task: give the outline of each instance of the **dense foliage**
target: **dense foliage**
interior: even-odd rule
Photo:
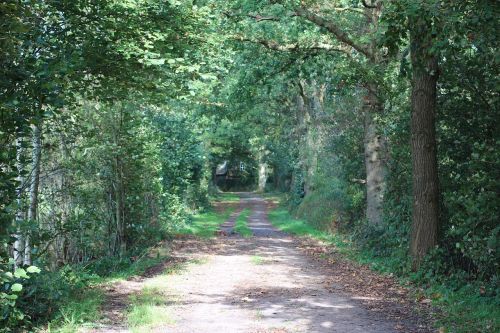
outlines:
[[[208,195],[217,189],[217,167],[225,162],[234,167],[224,189],[274,190],[286,193],[289,210],[321,230],[344,233],[373,258],[384,258],[386,270],[426,283],[441,283],[457,290],[469,286],[489,304],[499,304],[500,162],[499,102],[498,9],[494,1],[317,1],[162,1],[137,0],[5,1],[0,4],[0,298],[2,331],[13,331],[50,319],[57,311],[58,302],[96,274],[109,275],[109,260],[128,265],[131,257],[190,224],[192,214],[208,205]],[[426,197],[434,205],[423,206],[420,197]],[[422,93],[421,82],[427,82],[428,93]],[[417,156],[431,157],[425,164]]]

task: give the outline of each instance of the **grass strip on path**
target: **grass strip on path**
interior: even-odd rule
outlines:
[[[247,208],[245,208],[240,214],[236,220],[235,223],[234,231],[235,231],[239,234],[244,237],[251,237],[253,234],[251,230],[248,226],[248,219],[251,212],[251,210]]]
[[[235,208],[231,207],[220,213],[212,210],[210,211],[194,215],[192,220],[190,224],[183,227],[178,231],[182,234],[187,234],[197,236],[203,238],[207,238],[214,237],[216,232],[219,228],[219,226],[225,222],[229,217]]]

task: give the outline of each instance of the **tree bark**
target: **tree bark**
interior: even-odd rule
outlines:
[[[35,124],[31,126],[32,130],[32,169],[30,181],[30,189],[28,215],[28,219],[29,223],[33,223],[36,219],[37,210],[38,206],[38,197],[40,174],[41,150],[42,150],[41,141],[41,123],[39,124]],[[32,262],[31,257],[31,249],[30,236],[28,233],[25,238],[24,258],[23,265],[31,265]]]
[[[412,109],[411,118],[411,138],[413,181],[413,217],[410,250],[413,260],[413,268],[417,269],[425,256],[437,243],[438,239],[439,205],[439,196],[436,135],[435,126],[436,104],[436,88],[438,77],[438,59],[431,49],[432,45],[431,22],[422,17],[418,17],[411,20],[410,43],[411,41],[411,57],[413,69],[411,104]]]
[[[259,161],[259,168],[258,191],[260,192],[264,192],[265,190],[268,175],[267,174],[267,165],[265,162],[261,161],[260,163]]]
[[[324,84],[318,84],[314,79],[309,82],[303,81],[299,81],[299,90],[300,94],[298,100],[299,113],[303,116],[300,121],[300,125],[303,129],[304,136],[303,149],[301,150],[302,164],[304,176],[304,189],[306,194],[314,191],[314,179],[318,168],[319,154],[322,146],[321,135],[323,126],[319,120],[319,116],[323,113],[324,103],[324,96],[326,88]]]
[[[24,182],[23,169],[23,155],[24,153],[23,140],[20,135],[16,140],[16,158],[17,180],[18,186],[16,190],[16,197],[17,209],[15,217],[16,226],[17,230],[14,236],[16,240],[14,241],[13,248],[13,255],[15,268],[22,266],[24,259],[24,240],[20,226],[24,220],[23,199],[22,201],[23,193]]]
[[[308,151],[310,128],[310,113],[308,109],[309,105],[308,97],[305,92],[305,87],[303,82],[299,81],[298,85],[299,89],[299,94],[296,100],[298,127],[298,141],[301,148],[299,151],[299,160],[302,179],[303,182],[304,194],[305,195],[311,191],[311,185],[309,177]]]
[[[363,103],[362,109],[364,116],[364,144],[366,177],[366,194],[367,198],[366,217],[370,224],[377,225],[382,224],[383,216],[383,203],[386,186],[387,164],[386,166],[387,154],[387,146],[385,136],[381,135],[375,120],[375,115],[382,112],[382,105],[377,95],[377,89],[375,85],[369,85]]]

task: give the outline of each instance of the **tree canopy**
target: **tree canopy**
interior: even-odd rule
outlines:
[[[226,189],[282,192],[287,209],[319,229],[346,235],[373,260],[385,259],[384,269],[400,276],[417,276],[421,284],[434,282],[457,287],[481,285],[481,294],[491,302],[498,302],[500,250],[500,169],[498,7],[495,1],[381,0],[292,1],[76,0],[19,1],[7,0],[0,2],[0,257],[2,324],[4,332],[29,329],[53,318],[58,294],[42,286],[46,277],[53,277],[69,267],[86,266],[108,257],[129,258],[191,224],[193,214],[209,208],[209,198],[219,191],[215,169],[226,160],[235,177]]]

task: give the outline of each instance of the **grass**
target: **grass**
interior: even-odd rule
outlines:
[[[438,318],[438,325],[447,328],[447,332],[465,333],[472,332],[500,332],[500,304],[496,301],[492,301],[491,298],[480,296],[478,292],[480,286],[469,285],[456,290],[444,285],[435,285],[430,287],[425,294],[436,295],[440,295],[432,302],[444,311],[443,315]]]
[[[127,322],[132,332],[147,332],[156,327],[167,324],[171,324],[175,321],[166,313],[167,307],[166,296],[161,289],[154,287],[145,287],[139,294],[130,296],[131,303],[127,317]]]
[[[220,192],[215,195],[216,196],[211,197],[211,201],[224,202],[238,202],[240,201],[240,197],[234,193],[230,192]]]
[[[207,238],[214,237],[216,232],[219,228],[219,226],[227,220],[235,208],[230,208],[225,211],[221,213],[214,211],[210,211],[194,215],[193,220],[189,225],[185,226],[178,231],[182,234],[188,234],[197,236],[203,238]]]
[[[137,294],[130,297],[131,303],[127,315],[127,319],[128,325],[132,332],[153,332],[155,327],[160,327],[166,325],[170,325],[175,323],[174,319],[168,313],[168,306],[179,301],[178,296],[172,295],[168,288],[170,284],[169,276],[175,274],[179,274],[185,271],[190,265],[200,265],[209,262],[206,258],[192,259],[181,263],[177,263],[171,266],[162,274],[147,280],[143,289]]]
[[[101,317],[100,309],[105,300],[106,296],[104,292],[104,287],[133,276],[141,275],[148,269],[157,265],[168,257],[163,248],[156,247],[151,248],[134,262],[132,263],[127,259],[120,259],[116,257],[108,258],[101,264],[97,263],[99,265],[108,267],[106,270],[98,266],[101,271],[110,271],[104,276],[93,275],[92,279],[85,285],[72,291],[67,300],[61,300],[62,304],[58,312],[59,314],[51,321],[47,324],[47,332],[68,333],[75,332],[84,327],[94,327],[96,323]]]
[[[79,269],[83,269],[82,273],[86,271],[95,272],[85,286],[77,288],[65,299],[61,299],[61,306],[58,310],[58,315],[47,324],[46,331],[62,333],[75,332],[84,327],[93,327],[100,318],[100,309],[105,300],[105,294],[103,290],[105,286],[130,277],[143,274],[146,270],[157,265],[169,257],[166,247],[160,246],[146,249],[132,264],[129,258],[108,257],[97,261],[84,269],[75,267],[75,274],[78,275]],[[230,208],[224,212],[220,213],[211,211],[195,215],[191,224],[183,228],[180,233],[193,235],[205,238],[213,237],[220,225],[228,219],[234,208]],[[134,331],[143,329],[146,322],[155,325],[153,318],[161,310],[150,297],[148,302],[142,300],[149,297],[150,292],[146,290],[144,295],[135,300],[134,306],[129,314],[131,326],[138,328]],[[178,273],[183,269],[184,265],[174,265],[166,270],[165,274]],[[223,193],[221,197],[225,200],[240,200],[236,195]]]
[[[347,254],[350,252],[349,243],[344,238],[339,235],[319,230],[302,220],[293,218],[285,208],[280,207],[269,212],[268,216],[271,223],[280,230],[298,236],[308,236],[322,241],[330,245],[334,245],[340,253]]]
[[[440,332],[466,333],[473,332],[500,332],[500,310],[499,301],[492,297],[484,297],[479,294],[480,286],[471,284],[458,288],[452,283],[428,283],[420,295],[432,299],[433,304],[441,309],[442,313],[437,319],[437,326],[440,327]],[[351,260],[365,264],[369,264],[378,271],[391,273],[391,263],[387,263],[387,258],[375,257],[368,252],[361,251],[352,243],[347,241],[340,235],[318,230],[304,221],[293,218],[285,208],[278,208],[269,212],[269,221],[282,231],[299,236],[305,236],[320,240],[330,245],[335,246],[337,250]],[[400,277],[401,282],[406,284],[410,282],[417,284],[421,282],[409,275]]]
[[[256,265],[260,265],[264,263],[265,261],[266,260],[262,257],[257,255],[255,255],[250,258],[250,259],[252,263]]]
[[[251,230],[248,226],[248,219],[251,212],[251,210],[247,208],[240,213],[240,214],[236,220],[234,230],[242,236],[245,237],[251,237],[253,234]]]
[[[46,332],[72,333],[77,331],[83,327],[93,327],[96,319],[100,319],[100,308],[104,300],[104,294],[100,288],[93,288],[81,293],[75,293],[72,299],[64,304],[60,310],[57,318],[53,322],[49,323]]]

